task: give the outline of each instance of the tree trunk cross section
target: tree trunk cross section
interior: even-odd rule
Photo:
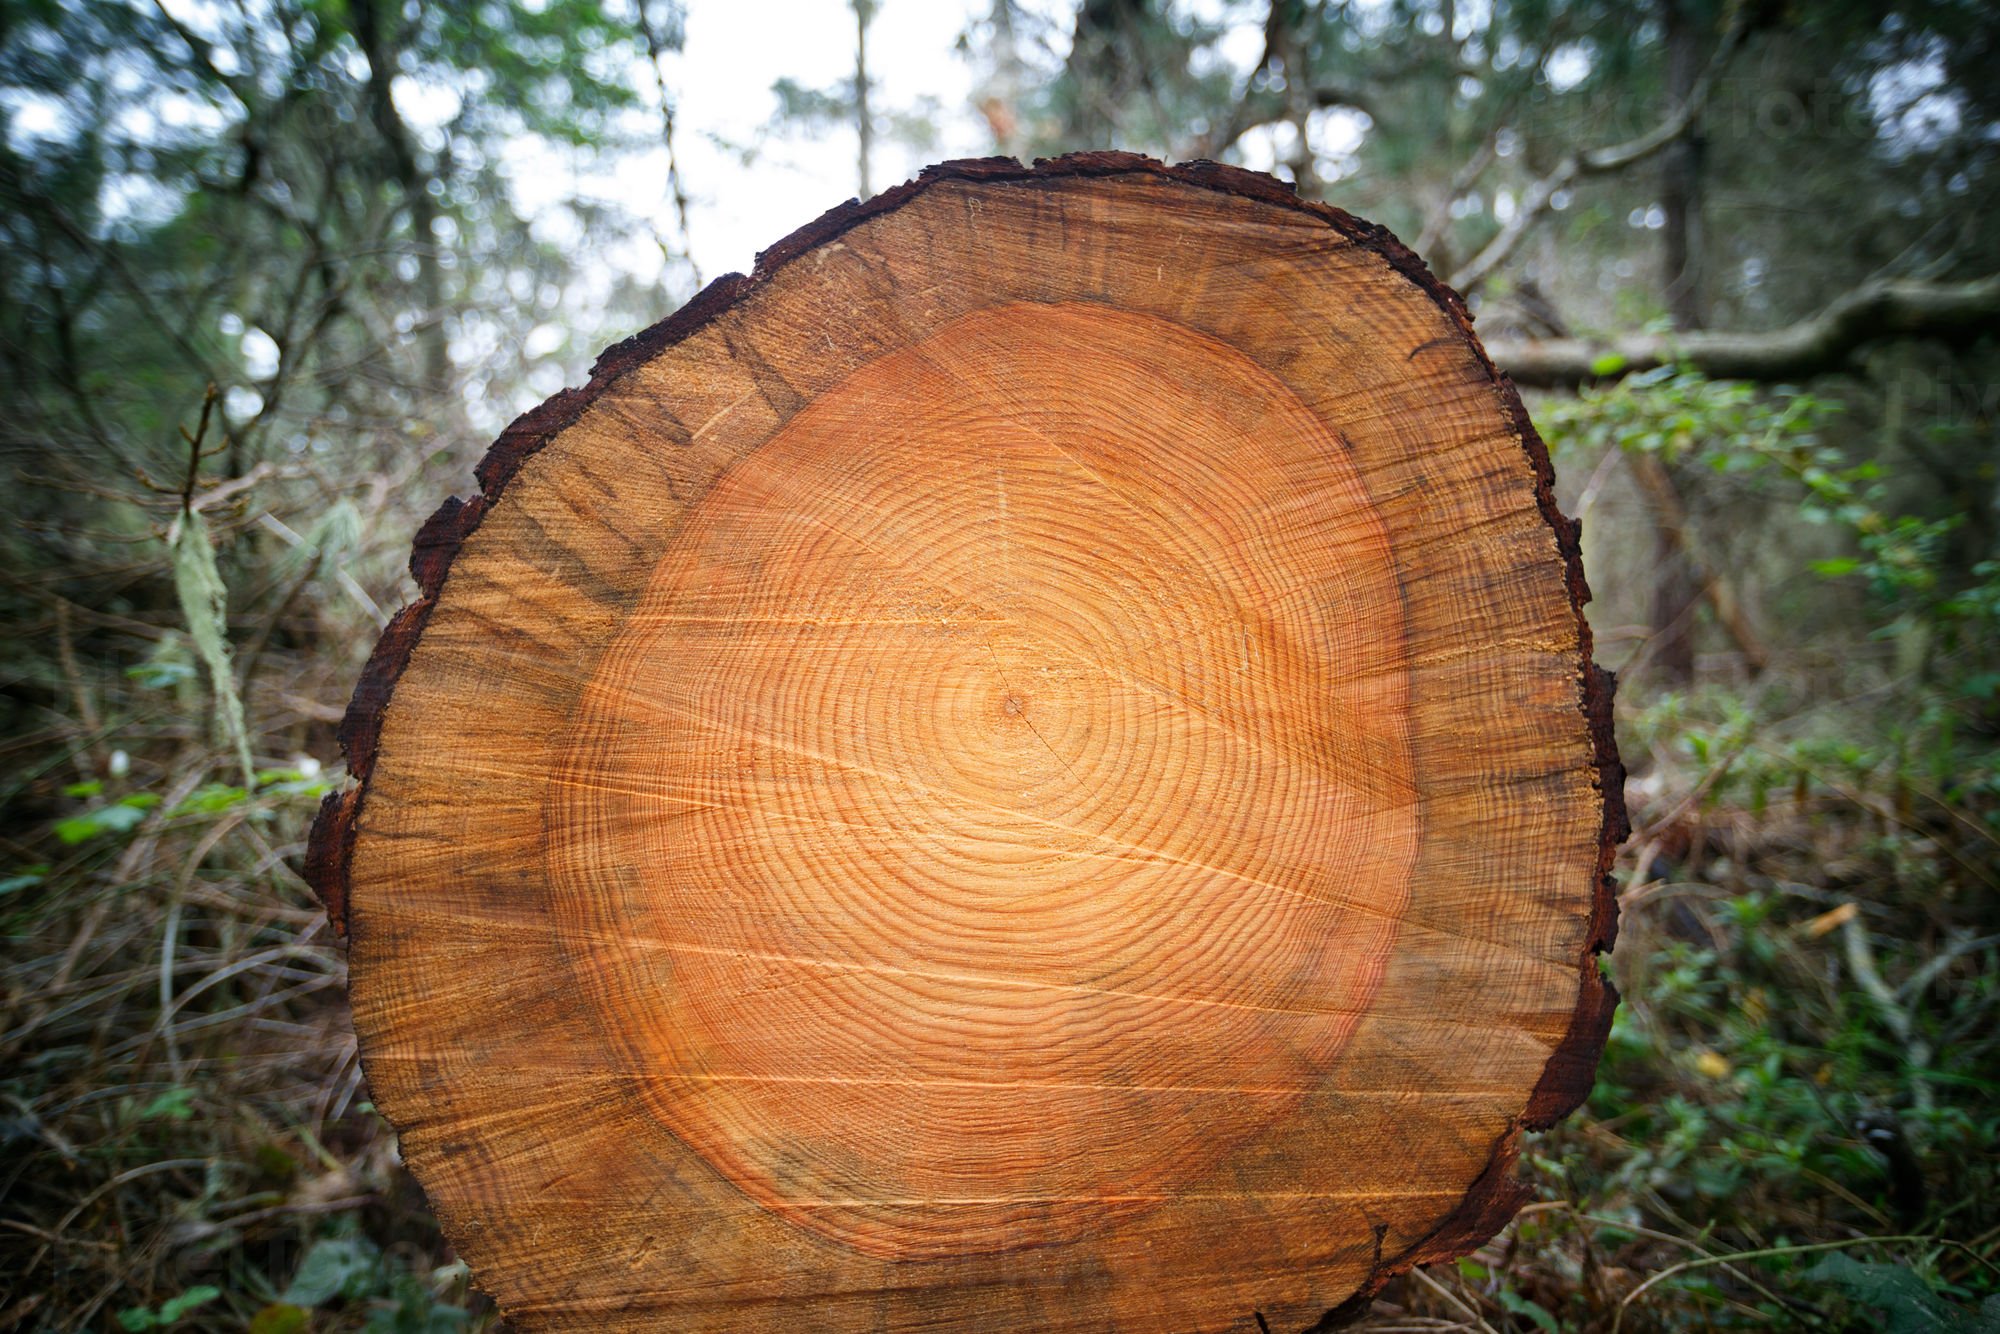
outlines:
[[[1555,509],[1546,451],[1452,295],[1388,235],[1253,173],[1098,153],[1038,164],[958,162],[819,220],[601,360],[594,376],[511,426],[480,468],[481,493],[427,523],[411,561],[422,595],[385,633],[342,730],[356,786],[328,800],[309,866],[350,946],[354,1017],[370,1086],[451,1239],[522,1328],[1113,1329],[1304,1329],[1410,1266],[1464,1253],[1513,1215],[1518,1134],[1567,1114],[1587,1090],[1615,1000],[1595,965],[1614,928],[1606,871],[1624,826],[1606,677],[1592,665],[1574,526]]]

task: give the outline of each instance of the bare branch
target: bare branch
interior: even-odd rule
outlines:
[[[1687,133],[1696,122],[1710,95],[1717,77],[1741,42],[1745,29],[1742,8],[1738,7],[1711,61],[1685,101],[1654,129],[1628,141],[1567,155],[1554,170],[1532,183],[1524,192],[1514,214],[1481,252],[1450,276],[1450,284],[1462,293],[1472,291],[1513,254],[1534,224],[1549,207],[1555,195],[1580,178],[1616,172],[1648,158]]]
[[[1195,139],[1181,157],[1218,158],[1254,129],[1292,119],[1298,112],[1346,106],[1378,120],[1372,100],[1359,89],[1328,84],[1307,86],[1295,21],[1300,15],[1281,3],[1272,3],[1266,16],[1263,51],[1250,70],[1242,93],[1234,99],[1228,119]],[[1275,70],[1282,70],[1289,91],[1282,96],[1259,82]]]
[[[1497,154],[1496,135],[1488,133],[1472,156],[1460,166],[1435,207],[1431,209],[1414,248],[1419,255],[1432,256],[1450,220],[1452,204],[1470,188],[1491,164]]]
[[[218,394],[215,384],[211,382],[206,386],[197,428],[191,433],[182,426],[180,433],[189,447],[189,458],[184,481],[180,491],[180,507],[183,514],[191,513],[193,493],[198,480],[201,462],[204,456],[203,445]]]

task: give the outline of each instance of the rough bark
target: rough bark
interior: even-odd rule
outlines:
[[[411,565],[422,595],[384,634],[342,731],[356,786],[327,802],[308,868],[350,939],[354,1016],[369,1082],[452,1241],[522,1328],[812,1328],[1299,1329],[1364,1300],[1397,1271],[1474,1248],[1513,1215],[1518,1134],[1561,1118],[1586,1094],[1616,999],[1595,965],[1615,929],[1607,872],[1625,827],[1607,678],[1592,665],[1575,525],[1556,510],[1547,452],[1453,296],[1388,234],[1252,173],[1111,154],[955,163],[807,226],[600,361],[591,382],[524,417],[495,443],[470,502],[449,502],[420,532]]]

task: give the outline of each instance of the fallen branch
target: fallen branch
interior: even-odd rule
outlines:
[[[1871,281],[1835,300],[1819,314],[1783,328],[1765,332],[1697,331],[1629,334],[1609,339],[1496,340],[1488,346],[1492,357],[1519,384],[1540,387],[1567,387],[1669,364],[1688,365],[1712,377],[1766,381],[1789,380],[1841,369],[1861,346],[1888,338],[1934,338],[1961,341],[2000,331],[2000,274],[1959,282],[1934,282],[1908,279]]]

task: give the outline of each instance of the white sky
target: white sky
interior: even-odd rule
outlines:
[[[684,51],[667,70],[669,89],[679,89],[683,172],[697,200],[691,223],[694,254],[705,276],[750,267],[755,251],[857,192],[856,136],[844,127],[816,138],[772,142],[749,169],[718,143],[753,143],[775,108],[770,85],[786,76],[809,86],[825,86],[853,75],[854,24],[845,0],[794,0],[778,5],[742,0],[695,0],[690,6]],[[970,103],[972,71],[953,49],[959,35],[985,5],[979,0],[885,0],[870,30],[870,74],[878,81],[877,106],[896,109],[928,94],[940,104],[938,159],[991,152],[991,139]],[[874,152],[874,188],[895,184],[925,166],[900,145],[882,144]]]
[[[854,19],[846,0],[788,0],[770,4],[741,0],[690,0],[684,48],[664,61],[667,86],[676,103],[676,153],[690,202],[690,247],[704,280],[751,267],[756,252],[858,192],[857,148],[854,130],[843,125],[818,134],[773,128],[774,82],[786,77],[808,87],[830,87],[853,77]],[[884,0],[869,31],[872,102],[879,112],[895,112],[929,98],[937,104],[936,143],[926,151],[878,139],[871,163],[875,190],[899,183],[930,161],[991,153],[992,141],[971,102],[974,72],[954,48],[962,31],[988,9],[988,0]],[[624,156],[613,174],[584,174],[545,148],[521,143],[511,159],[518,204],[556,237],[574,233],[558,206],[570,194],[611,201],[651,223],[677,249],[681,239],[668,192],[663,149]],[[659,250],[650,245],[620,250],[613,259],[646,278],[661,273]],[[650,106],[655,94],[642,64],[633,74]],[[669,284],[687,288],[685,270],[662,275]],[[1068,6],[1053,0],[1036,8],[1058,13]],[[644,124],[657,135],[657,117],[649,111]]]

